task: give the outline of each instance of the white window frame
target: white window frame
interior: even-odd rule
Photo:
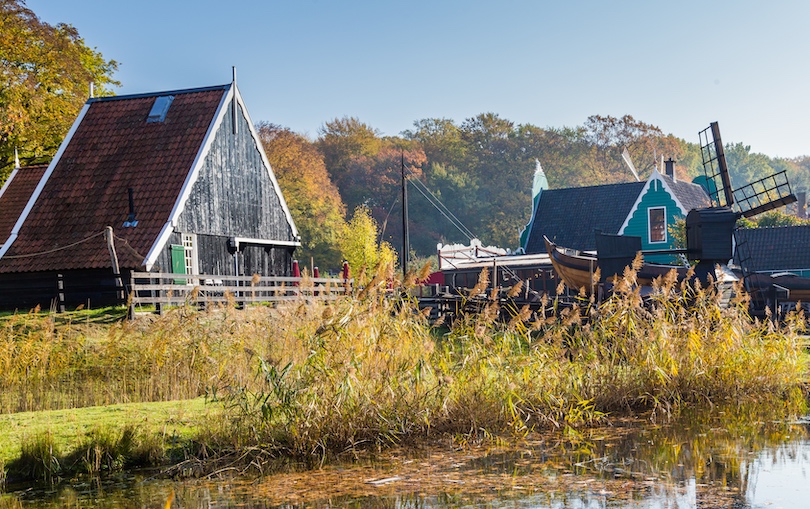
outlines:
[[[660,244],[668,242],[667,221],[667,213],[666,206],[659,206],[657,207],[650,207],[647,209],[648,221],[648,239],[650,244]],[[653,240],[653,232],[652,215],[653,211],[657,211],[659,210],[663,212],[663,240]]]
[[[182,233],[181,236],[182,244],[184,248],[185,273],[189,275],[199,275],[198,262],[198,252],[196,234],[188,233]]]

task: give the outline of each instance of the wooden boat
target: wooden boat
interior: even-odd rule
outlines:
[[[594,276],[599,266],[599,260],[596,254],[559,246],[544,236],[545,243],[553,267],[557,274],[570,289],[575,291],[584,288],[586,294],[591,295],[600,281],[594,281]],[[672,270],[676,270],[679,280],[685,278],[689,267],[672,265],[644,263],[636,275],[638,284],[642,286],[649,286],[655,278],[666,275]],[[601,281],[608,281],[613,279],[613,275],[601,274]]]

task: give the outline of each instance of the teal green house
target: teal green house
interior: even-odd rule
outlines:
[[[646,181],[562,189],[544,189],[535,197],[532,218],[521,236],[523,251],[528,254],[545,252],[544,235],[561,246],[586,251],[596,251],[595,230],[607,233],[641,237],[643,250],[663,250],[677,247],[669,229],[692,209],[710,206],[710,199],[704,188],[697,184],[677,179],[669,164],[664,175],[655,169]],[[670,255],[648,256],[647,261],[665,263],[671,261]]]
[[[702,187],[694,183],[678,181],[669,176],[653,171],[617,233],[623,235],[641,237],[643,250],[671,249],[677,247],[669,229],[679,220],[683,219],[691,209],[709,206],[709,197]],[[645,258],[652,262],[667,263],[672,260],[669,255],[657,256],[649,255]]]

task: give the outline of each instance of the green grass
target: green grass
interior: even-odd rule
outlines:
[[[6,320],[27,316],[34,319],[45,317],[52,319],[55,323],[60,324],[80,323],[87,324],[110,324],[118,322],[125,319],[128,311],[126,307],[117,306],[88,309],[83,308],[79,309],[69,310],[63,313],[56,313],[46,310],[32,310],[28,312],[12,311],[0,311],[0,323]]]
[[[22,444],[44,434],[50,434],[57,449],[65,453],[78,449],[87,438],[100,430],[119,430],[129,426],[137,427],[142,433],[165,438],[167,444],[188,442],[199,434],[208,415],[220,411],[219,405],[206,405],[203,397],[191,400],[122,404],[74,409],[0,414],[0,463],[7,464],[20,457]]]

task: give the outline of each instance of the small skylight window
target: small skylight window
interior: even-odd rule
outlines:
[[[148,123],[160,122],[164,121],[169,108],[175,96],[159,96],[156,97],[147,119]]]

